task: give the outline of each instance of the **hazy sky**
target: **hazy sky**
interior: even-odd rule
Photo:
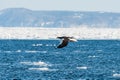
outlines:
[[[34,10],[64,10],[79,11],[101,11],[116,12],[120,12],[120,0],[0,0],[0,11],[1,9],[10,8],[26,8]]]

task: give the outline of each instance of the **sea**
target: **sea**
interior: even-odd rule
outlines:
[[[59,40],[15,40],[10,39],[6,40],[0,40],[0,80],[120,80],[120,40],[79,40],[76,42],[70,42],[66,47],[62,48],[56,48],[59,44]]]

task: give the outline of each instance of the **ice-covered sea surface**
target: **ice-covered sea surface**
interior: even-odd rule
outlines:
[[[119,80],[120,78],[120,41],[118,40],[78,40],[80,41],[74,43],[70,43],[67,47],[59,49],[55,47],[59,44],[59,40],[0,40],[0,80]]]

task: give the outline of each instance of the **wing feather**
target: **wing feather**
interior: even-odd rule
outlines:
[[[62,40],[62,43],[61,44],[56,47],[58,48],[62,48],[68,45],[68,41],[66,40]]]

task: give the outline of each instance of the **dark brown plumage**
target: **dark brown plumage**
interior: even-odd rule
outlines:
[[[63,39],[61,44],[58,45],[57,48],[62,48],[68,45],[68,42],[72,40],[69,40],[73,38],[74,37],[68,37],[64,36],[62,37],[58,37],[56,38]]]

